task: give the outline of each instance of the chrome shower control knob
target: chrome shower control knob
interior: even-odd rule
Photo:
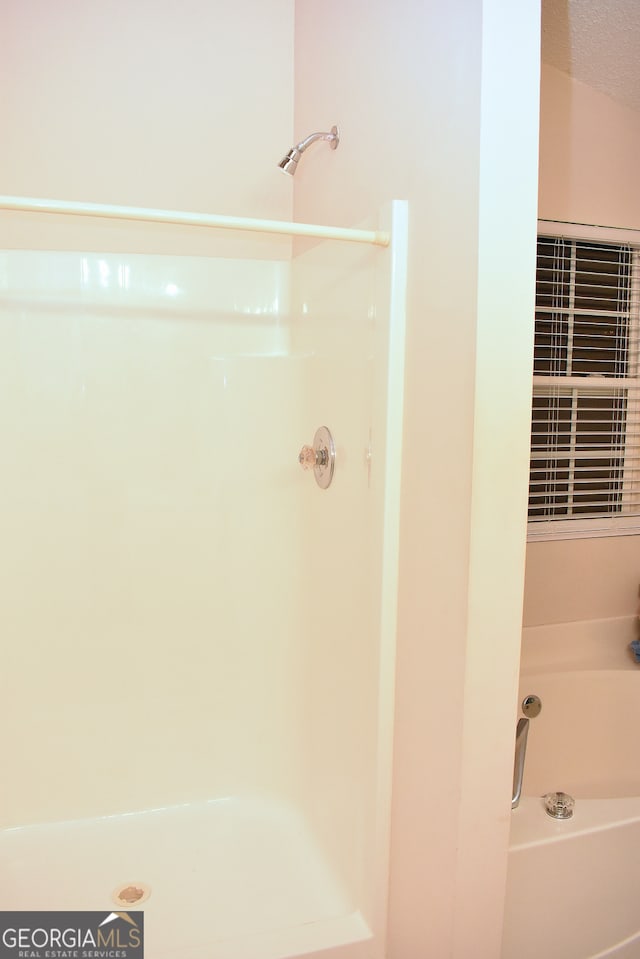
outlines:
[[[299,462],[304,470],[315,469],[317,462],[317,456],[316,452],[311,446],[306,445],[302,447],[299,456]]]
[[[551,817],[560,820],[566,820],[573,816],[575,800],[569,795],[561,791],[547,794],[543,798],[546,812]]]
[[[313,446],[304,445],[299,454],[298,460],[304,470],[313,470],[317,483],[321,488],[326,489],[332,481],[335,461],[335,446],[330,431],[325,427],[320,427],[316,432]]]

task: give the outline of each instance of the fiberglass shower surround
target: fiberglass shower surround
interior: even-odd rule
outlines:
[[[134,219],[306,236],[318,241],[290,260],[11,250],[0,251],[0,306],[4,543],[10,558],[3,595],[3,620],[12,624],[5,659],[8,681],[5,709],[22,720],[2,751],[7,775],[0,822],[0,897],[6,910],[113,910],[143,891],[147,953],[155,959],[208,955],[212,959],[271,959],[306,955],[361,959],[383,949],[385,928],[403,367],[406,208],[399,202],[358,230],[18,198],[0,198],[4,210]],[[323,491],[299,468],[299,450],[326,423],[336,444],[332,487]],[[56,863],[55,884],[41,862]]]

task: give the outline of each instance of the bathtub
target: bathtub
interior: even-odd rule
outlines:
[[[640,886],[640,750],[636,744],[640,724],[640,667],[634,664],[626,648],[628,639],[636,633],[632,618],[608,622],[609,637],[603,625],[574,624],[560,636],[542,635],[534,651],[524,657],[519,700],[529,693],[539,695],[543,704],[542,713],[530,722],[521,805],[512,814],[502,959],[605,959],[640,959],[640,910],[637,897]],[[562,790],[576,799],[573,819],[554,822],[545,812],[541,797],[547,792]],[[548,657],[541,647],[549,639]]]

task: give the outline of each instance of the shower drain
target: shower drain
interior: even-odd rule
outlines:
[[[117,905],[126,906],[138,905],[146,901],[151,896],[151,888],[145,883],[130,883],[118,886],[112,894],[112,899]]]

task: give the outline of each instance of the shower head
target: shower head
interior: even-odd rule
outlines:
[[[337,149],[339,142],[339,134],[337,126],[334,125],[329,133],[319,132],[311,134],[302,141],[288,151],[287,155],[282,159],[278,165],[279,169],[284,173],[291,176],[295,174],[299,160],[303,152],[313,143],[319,140],[323,140],[327,141],[333,150]]]
[[[301,153],[297,148],[293,147],[281,161],[278,166],[282,172],[292,176],[295,174]]]

